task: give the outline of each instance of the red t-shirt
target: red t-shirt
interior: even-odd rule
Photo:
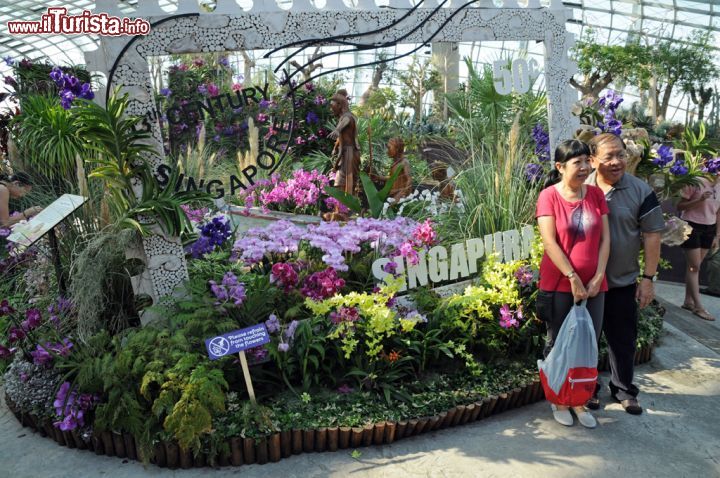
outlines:
[[[603,230],[602,216],[607,215],[609,211],[605,197],[601,189],[595,186],[586,185],[586,194],[582,200],[571,202],[564,199],[555,186],[545,188],[539,195],[536,210],[536,217],[553,216],[555,221],[557,243],[568,258],[573,268],[585,286],[592,279],[597,269],[600,244]],[[539,273],[540,277],[539,288],[548,291],[572,292],[569,279],[562,274],[546,253],[542,259]],[[601,291],[607,291],[606,277],[602,279]]]

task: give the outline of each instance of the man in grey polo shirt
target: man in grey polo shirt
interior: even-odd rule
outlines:
[[[612,396],[619,401],[628,413],[641,415],[642,409],[637,401],[638,389],[632,382],[633,378],[638,320],[638,303],[640,308],[647,306],[654,298],[654,282],[660,255],[661,232],[665,227],[660,205],[651,187],[641,180],[625,172],[627,164],[627,156],[624,143],[618,136],[610,133],[603,133],[592,139],[589,144],[591,152],[591,165],[595,170],[585,182],[601,188],[605,194],[610,212],[608,216],[610,226],[611,248],[606,274],[609,289],[606,294],[602,329],[608,343],[612,377],[609,385]],[[641,244],[645,253],[644,270],[641,275],[638,261]],[[588,408],[596,409],[600,406],[597,395],[587,403]]]

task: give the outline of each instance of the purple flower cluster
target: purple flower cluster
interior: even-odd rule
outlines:
[[[521,287],[525,287],[532,284],[534,277],[532,270],[529,266],[522,266],[515,271],[514,276],[518,281]]]
[[[3,299],[0,303],[0,317],[4,316],[9,315],[15,312],[15,310],[9,303],[7,299]]]
[[[190,246],[186,249],[194,258],[198,258],[215,250],[215,248],[223,245],[227,239],[231,237],[232,233],[232,229],[230,221],[226,216],[219,216],[214,218],[209,222],[200,228],[200,237]]]
[[[68,431],[83,427],[85,424],[84,417],[86,412],[91,409],[95,402],[97,402],[97,398],[89,394],[78,394],[76,390],[71,390],[71,384],[65,381],[61,386],[56,395],[56,399],[53,403],[57,417],[62,419],[53,423],[53,425],[63,431]]]
[[[18,84],[16,80],[13,77],[9,76],[5,76],[4,79],[4,83],[9,86],[17,90],[18,86]]]
[[[720,173],[720,157],[710,159],[706,160],[702,170],[704,172],[715,175]]]
[[[241,305],[246,296],[244,284],[239,282],[237,276],[231,272],[226,272],[220,284],[212,280],[209,281],[210,289],[218,300],[215,305],[220,305],[229,301],[233,301],[235,305]]]
[[[33,358],[33,362],[37,365],[45,365],[51,363],[55,355],[59,355],[65,357],[69,355],[74,344],[67,338],[64,338],[61,343],[54,343],[46,342],[44,346],[36,345],[36,350],[30,353]]]
[[[530,182],[536,182],[540,180],[544,175],[544,169],[542,165],[537,163],[528,163],[525,167],[525,173],[526,179]]]
[[[312,247],[319,249],[323,252],[322,261],[340,272],[348,270],[348,266],[345,262],[345,253],[359,253],[365,244],[378,249],[379,253],[386,255],[398,250],[403,243],[407,241],[418,223],[402,216],[392,220],[358,218],[343,225],[337,222],[322,222],[318,225],[310,225],[305,228],[300,227],[288,221],[277,221],[264,228],[255,228],[248,231],[244,237],[235,242],[233,250],[246,263],[257,263],[266,255],[277,254],[297,253],[300,242],[305,241]]]
[[[674,161],[672,166],[670,167],[669,172],[676,176],[682,176],[687,174],[689,170],[685,164],[684,160],[679,158]]]
[[[50,322],[57,326],[60,322],[60,318],[66,316],[71,313],[74,306],[70,300],[63,297],[59,296],[55,303],[51,304],[48,308],[48,312],[51,314],[49,318]]]
[[[353,392],[354,390],[353,388],[346,384],[342,384],[341,386],[337,388],[337,392],[340,394],[348,394]]]
[[[298,284],[298,273],[292,264],[280,262],[273,264],[271,272],[271,283],[278,282],[283,288],[287,292],[293,289]]]
[[[510,309],[508,304],[503,304],[500,310],[500,318],[499,322],[500,326],[507,329],[510,328],[516,328],[520,326],[520,322],[523,318],[522,309],[518,307],[517,311],[513,311]]]
[[[190,221],[196,224],[202,223],[204,216],[208,213],[208,208],[193,209],[188,205],[183,204],[181,207]]]
[[[672,147],[665,145],[663,145],[658,148],[656,153],[656,157],[652,159],[653,163],[660,167],[664,167],[674,160],[674,155]]]
[[[59,67],[54,67],[48,76],[55,82],[60,91],[61,104],[64,109],[70,109],[74,99],[79,98],[90,100],[94,98],[90,83],[83,82],[74,76],[63,72]]]
[[[331,312],[329,316],[332,323],[336,325],[345,322],[353,323],[358,321],[360,318],[357,308],[353,307],[347,307],[341,306],[337,311]]]
[[[550,160],[550,142],[549,133],[544,128],[542,124],[539,123],[535,125],[532,131],[532,136],[535,142],[535,153],[539,161],[545,162]]]
[[[269,333],[274,333],[279,331],[280,329],[280,323],[276,315],[274,314],[270,314],[268,319],[265,322],[266,327]]]
[[[319,123],[320,120],[318,114],[313,111],[309,111],[306,115],[305,119],[308,124],[312,124]]]
[[[337,276],[337,272],[333,267],[329,267],[323,271],[315,272],[306,278],[301,289],[301,294],[314,300],[323,300],[331,297],[338,293],[345,285],[345,280]]]
[[[382,270],[388,274],[394,275],[397,273],[397,269],[398,265],[395,261],[390,261],[383,266]]]
[[[605,94],[599,98],[598,103],[600,107],[598,111],[604,118],[598,122],[597,127],[603,132],[609,132],[618,135],[622,134],[622,123],[616,119],[615,114],[618,107],[624,100],[620,94],[612,90],[608,90]]]
[[[15,348],[9,348],[1,344],[0,345],[0,360],[3,360],[9,358],[14,354],[15,350]]]
[[[33,309],[26,310],[26,318],[21,324],[22,329],[27,332],[35,329],[41,325],[42,321],[42,317],[41,312],[37,309]]]
[[[285,329],[284,333],[280,334],[280,341],[278,345],[278,351],[285,353],[289,351],[291,342],[292,342],[297,328],[300,322],[294,320],[289,323]],[[270,315],[271,319],[275,317],[274,323],[272,324],[274,329],[271,333],[278,332],[281,330],[281,326],[274,315]],[[269,332],[270,330],[269,326],[268,328]],[[268,323],[266,320],[266,324]]]
[[[327,208],[331,210],[337,210],[339,213],[344,214],[348,213],[349,211],[348,207],[333,197],[327,197],[324,201]]]
[[[214,246],[220,246],[232,235],[232,228],[229,220],[226,216],[214,217],[209,223],[208,223],[201,227],[201,235],[210,238],[210,243]]]
[[[8,342],[11,344],[18,342],[26,337],[26,333],[20,328],[12,326],[8,330]]]
[[[265,347],[265,345],[259,345],[261,346],[254,347],[247,350],[247,353],[252,363],[258,363],[264,361],[268,355],[268,351]]]

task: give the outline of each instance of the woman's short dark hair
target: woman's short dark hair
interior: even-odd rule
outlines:
[[[590,149],[587,144],[579,140],[574,139],[572,140],[567,140],[562,142],[556,147],[554,157],[554,162],[564,164],[574,158],[584,155],[590,156]],[[546,188],[559,182],[560,180],[560,172],[554,167],[549,173],[543,187]]]
[[[15,174],[9,175],[0,174],[0,181],[11,182],[17,182],[23,186],[32,186],[33,182],[31,178],[27,173],[21,172],[16,172]]]

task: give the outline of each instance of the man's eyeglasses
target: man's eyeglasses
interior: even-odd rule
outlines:
[[[616,159],[620,161],[626,161],[627,159],[627,155],[624,151],[615,155],[602,157],[603,158],[599,158],[599,162],[603,164],[606,164]]]

